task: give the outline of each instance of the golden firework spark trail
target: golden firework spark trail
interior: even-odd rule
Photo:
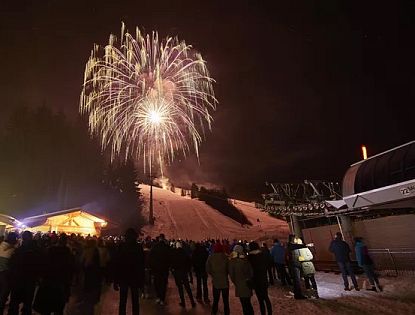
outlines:
[[[102,50],[95,44],[85,68],[84,81],[80,99],[80,112],[88,115],[90,133],[100,138],[102,149],[110,147],[112,160],[120,156],[126,159],[131,156],[135,159],[142,157],[145,165],[151,170],[154,164],[170,163],[178,151],[186,155],[192,146],[198,156],[205,124],[210,130],[212,119],[211,112],[216,109],[217,101],[215,97],[212,84],[214,80],[210,77],[205,60],[189,45],[175,37],[169,37],[160,41],[157,31],[151,34],[143,34],[136,28],[135,36],[125,31],[125,27],[122,23],[120,43],[118,45],[114,35],[110,35],[109,42]]]

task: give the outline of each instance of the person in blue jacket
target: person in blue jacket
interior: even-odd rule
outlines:
[[[282,245],[278,239],[274,239],[274,244],[271,250],[271,255],[273,259],[277,272],[278,277],[281,282],[281,283],[284,287],[286,284],[291,285],[292,285],[291,279],[286,271],[285,252],[285,247]]]
[[[334,240],[330,243],[329,251],[333,253],[335,257],[337,263],[341,272],[344,283],[344,290],[349,292],[351,288],[349,286],[348,275],[351,277],[355,290],[359,291],[358,284],[351,265],[350,254],[351,250],[347,242],[344,241],[341,233],[337,232]]]
[[[377,290],[382,291],[382,287],[380,286],[378,278],[374,270],[374,266],[373,261],[370,256],[367,247],[364,243],[362,237],[357,237],[353,240],[355,240],[355,249],[356,257],[358,264],[364,271],[368,279],[371,286],[369,290],[377,292]]]

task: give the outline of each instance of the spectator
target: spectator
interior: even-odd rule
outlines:
[[[382,291],[382,287],[380,286],[378,278],[374,270],[374,266],[373,261],[370,256],[368,250],[367,246],[363,243],[363,238],[359,237],[355,237],[355,248],[356,258],[359,266],[364,270],[365,274],[369,280],[371,286],[371,290],[376,292],[377,290]]]
[[[296,244],[295,239],[295,235],[289,235],[288,244],[287,246],[286,257],[287,262],[293,283],[294,299],[306,299],[302,292],[301,287],[301,267],[299,262],[296,258],[294,251],[302,247],[302,245]]]
[[[180,300],[179,305],[184,308],[185,304],[183,286],[186,291],[191,302],[192,307],[196,306],[193,296],[192,291],[190,287],[188,275],[191,268],[191,260],[189,256],[183,248],[182,243],[178,241],[175,245],[176,248],[172,250],[171,262],[171,266],[175,280],[176,285],[178,289]]]
[[[144,282],[144,254],[141,245],[137,243],[137,232],[131,228],[125,232],[125,242],[121,243],[115,258],[114,266],[115,270],[114,277],[114,290],[120,290],[119,313],[121,315],[126,315],[126,308],[129,290],[131,290],[132,315],[139,315],[139,289],[143,288]]]
[[[218,305],[221,293],[222,297],[224,306],[224,315],[230,315],[229,300],[229,292],[228,269],[228,259],[221,244],[218,242],[213,245],[213,254],[208,257],[206,264],[206,271],[212,278],[213,295],[212,314],[216,315],[218,310]]]
[[[100,257],[99,252],[97,246],[97,239],[91,237],[86,240],[86,244],[81,257],[81,267],[84,275],[83,288],[83,304],[84,310],[82,311],[86,314],[93,314],[95,306],[100,300],[102,286],[103,276],[100,261]]]
[[[295,241],[297,245],[302,245],[302,247],[296,250],[294,250],[295,260],[300,262],[301,273],[304,278],[305,282],[305,286],[307,290],[312,290],[310,297],[315,298],[319,298],[316,281],[314,276],[315,272],[315,268],[313,262],[312,263],[313,256],[309,248],[303,244],[302,238],[296,238]],[[310,284],[311,281],[311,286]]]
[[[99,255],[100,264],[101,272],[105,279],[107,280],[109,279],[110,261],[111,258],[109,250],[104,241],[102,238],[99,238],[97,243],[97,247]]]
[[[278,277],[281,282],[281,283],[284,287],[286,284],[291,285],[292,285],[291,279],[286,271],[285,251],[285,247],[280,243],[278,239],[274,239],[274,244],[271,250],[271,255],[273,259],[277,272]]]
[[[227,239],[223,239],[225,240],[222,240],[222,243],[225,254],[229,255],[231,252],[231,250],[229,242]]]
[[[262,252],[266,258],[267,262],[267,266],[268,282],[270,285],[274,285],[274,272],[273,274],[274,266],[273,259],[266,243],[263,243],[261,249]]]
[[[9,264],[10,258],[14,252],[16,247],[17,241],[17,234],[13,232],[9,232],[5,240],[1,242],[0,247],[0,315],[4,313],[5,304],[10,293],[10,283]]]
[[[243,247],[240,245],[236,245],[233,250],[229,264],[229,274],[231,279],[235,286],[235,296],[239,297],[242,307],[244,315],[253,315],[254,313],[253,308],[251,303],[252,289],[252,281],[253,273],[252,268],[244,253]]]
[[[149,262],[151,247],[151,242],[147,240],[144,244],[144,250],[143,248],[144,254],[144,266],[145,270],[144,277],[144,290],[142,297],[147,300],[150,296],[152,288],[152,275],[150,266]]]
[[[206,247],[200,243],[196,243],[196,246],[192,256],[192,262],[194,271],[195,271],[197,283],[197,289],[196,298],[199,302],[202,298],[202,292],[203,294],[203,298],[205,303],[209,303],[207,280],[206,263],[209,255]]]
[[[193,245],[187,240],[183,242],[181,242],[181,244],[183,249],[186,254],[190,259],[191,260],[192,253],[194,249],[195,248],[192,248]],[[188,279],[189,283],[193,284],[193,275],[191,265],[186,276],[188,277]],[[174,248],[177,242],[175,242],[174,241],[173,246]]]
[[[350,256],[351,251],[349,245],[344,241],[340,232],[337,232],[335,239],[331,243],[329,249],[335,256],[335,258],[341,272],[344,283],[344,290],[349,292],[352,288],[349,287],[348,274],[351,277],[355,290],[358,291],[360,290],[355,276],[351,265]]]
[[[168,280],[169,271],[170,263],[169,265],[170,251],[170,247],[167,245],[164,234],[160,234],[156,243],[150,252],[150,267],[154,276],[154,282],[156,293],[157,298],[156,303],[160,305],[164,305],[165,303],[166,292]]]
[[[269,263],[269,259],[268,254],[261,250],[260,249],[258,243],[252,241],[249,245],[250,250],[248,258],[251,264],[253,271],[253,286],[259,303],[261,315],[272,314],[272,307],[271,302],[269,298],[268,293],[267,271]]]
[[[10,266],[11,294],[8,315],[17,315],[19,311],[19,307],[22,302],[23,305],[21,315],[28,315],[32,314],[32,304],[36,286],[40,276],[42,261],[42,257],[39,249],[33,239],[33,234],[29,231],[24,231],[22,234],[22,245],[15,250],[13,255],[10,257],[9,266]]]
[[[55,241],[56,243],[48,249],[44,258],[40,286],[37,292],[33,308],[36,311],[44,315],[48,315],[53,313],[59,315],[63,314],[65,304],[69,301],[70,291],[74,269],[74,258],[70,250],[67,246],[67,238],[66,234],[61,234]]]

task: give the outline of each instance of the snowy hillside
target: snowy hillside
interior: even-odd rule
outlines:
[[[199,240],[207,238],[219,238],[255,240],[260,239],[269,239],[277,237],[286,238],[288,231],[288,227],[286,222],[271,217],[255,208],[252,203],[233,200],[234,205],[242,211],[251,222],[253,226],[242,226],[237,222],[223,215],[203,202],[196,199],[190,199],[160,188],[153,187],[153,191],[155,226],[146,226],[143,230],[146,235],[156,236],[161,233],[165,233],[166,237]],[[145,201],[144,216],[148,217],[149,195],[150,187],[147,185],[140,185],[141,191]]]

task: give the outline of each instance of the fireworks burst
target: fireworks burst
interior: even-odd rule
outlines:
[[[204,126],[211,128],[212,117],[211,113],[216,107],[217,101],[214,95],[212,84],[214,80],[210,77],[205,62],[199,54],[183,41],[170,37],[160,41],[157,31],[151,34],[143,34],[136,28],[135,36],[125,31],[123,23],[119,44],[114,35],[110,35],[109,43],[102,49],[95,45],[85,69],[83,89],[80,100],[80,111],[89,115],[89,127],[91,134],[100,138],[102,149],[111,148],[111,159],[119,156],[124,157],[143,158],[145,168],[151,169],[154,164],[170,163],[178,151],[186,155],[193,146],[197,156],[204,132]]]

